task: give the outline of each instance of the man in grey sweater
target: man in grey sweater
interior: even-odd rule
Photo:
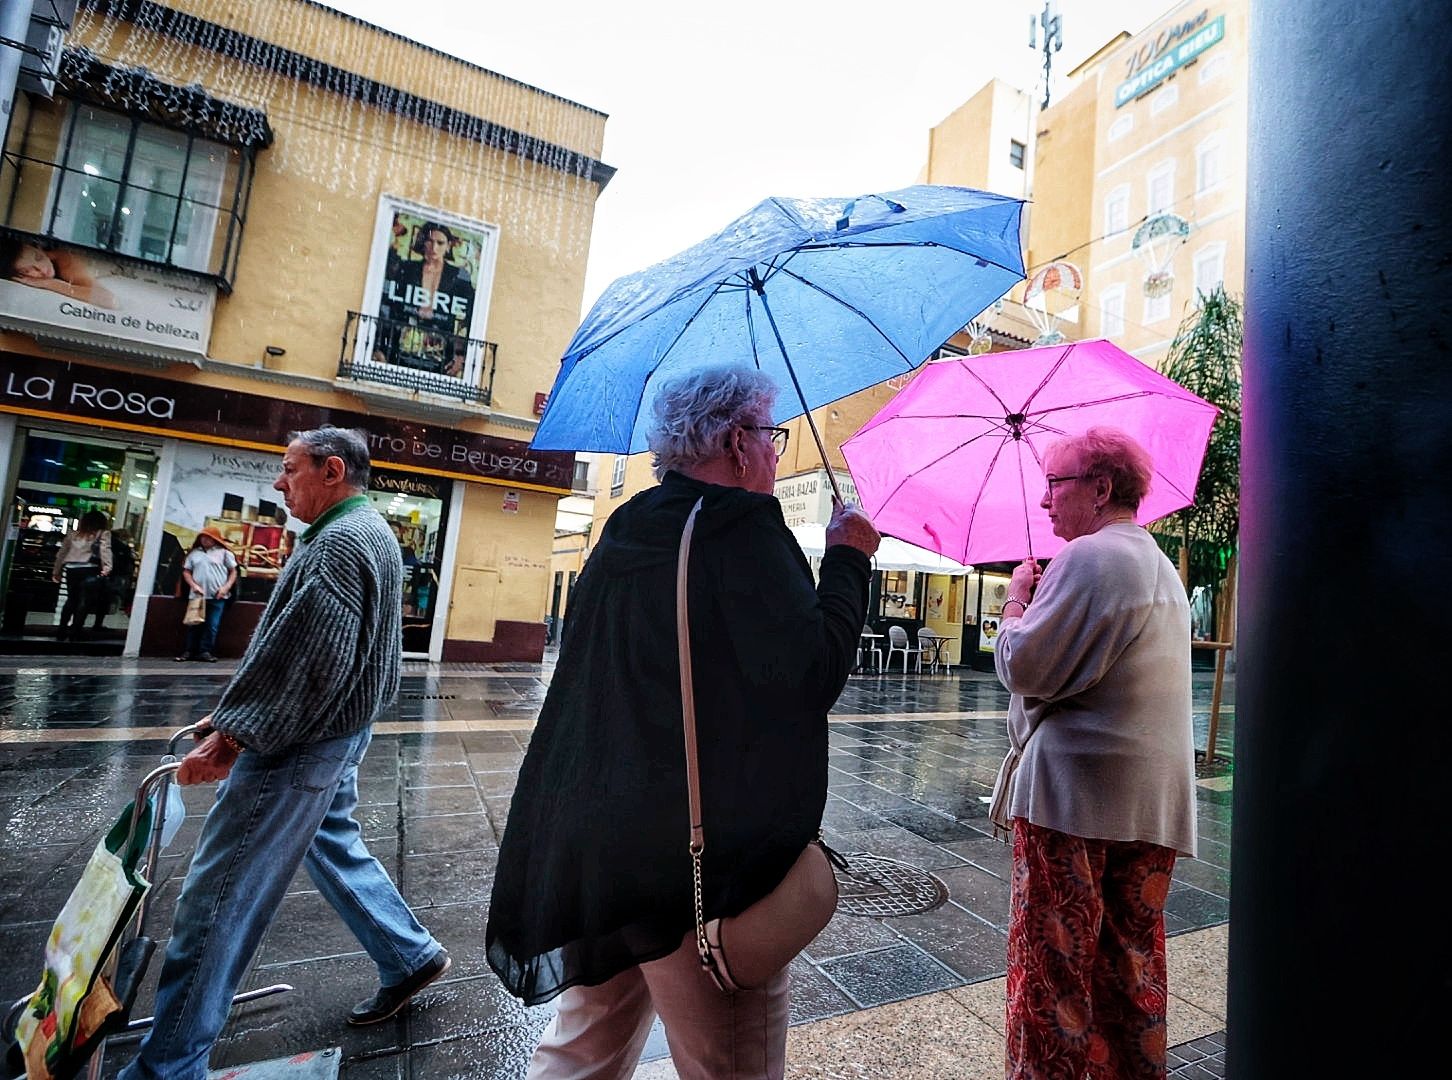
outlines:
[[[210,730],[182,762],[176,777],[182,785],[225,780],[206,820],[182,891],[158,989],[154,1025],[120,1080],[204,1080],[211,1048],[225,1024],[231,1000],[300,863],[380,969],[381,989],[349,1014],[351,1024],[371,1024],[395,1015],[413,995],[449,969],[449,955],[418,922],[381,866],[367,851],[353,813],[357,803],[357,772],[370,740],[372,724],[397,695],[401,656],[401,565],[397,541],[365,495],[371,466],[365,439],[357,431],[325,427],[293,435],[276,482],[292,515],[310,523],[284,568],[249,646],[214,711],[201,724]]]

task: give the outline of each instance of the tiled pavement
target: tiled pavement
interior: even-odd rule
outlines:
[[[503,991],[483,960],[483,925],[497,847],[520,760],[552,669],[547,665],[415,665],[410,665],[401,699],[378,730],[360,779],[361,817],[370,846],[456,960],[449,976],[394,1021],[364,1029],[345,1028],[338,1016],[373,989],[374,969],[302,874],[260,950],[248,987],[289,981],[295,993],[237,1008],[213,1060],[219,1066],[341,1044],[346,1077],[521,1077],[529,1051],[553,1011],[549,1005],[526,1009]],[[989,837],[984,803],[1004,750],[1005,693],[994,678],[961,671],[947,675],[854,677],[832,714],[826,837],[835,848],[896,858],[935,873],[949,889],[948,903],[926,914],[880,920],[839,915],[793,965],[792,1030],[809,1043],[812,1022],[895,1009],[983,989],[1002,976],[1008,899],[1008,849]],[[161,757],[166,734],[205,713],[229,668],[109,659],[68,663],[0,660],[0,947],[13,961],[0,972],[0,1000],[11,1000],[32,988],[44,938],[101,830],[126,802],[137,779]],[[1229,767],[1205,768],[1199,797],[1200,859],[1179,861],[1167,909],[1169,934],[1186,935],[1227,922],[1229,879]],[[188,819],[158,870],[150,932],[164,939],[187,860],[212,791],[187,788]],[[1176,1049],[1174,1077],[1224,1076],[1224,1035],[1203,1031]],[[1210,676],[1196,673],[1198,744],[1203,745]],[[1233,681],[1221,721],[1221,753],[1232,743]],[[131,1049],[123,1042],[108,1049],[106,1075],[112,1075]],[[647,1045],[646,1061],[666,1055],[659,1029]],[[149,1013],[155,969],[137,1009]],[[806,1062],[792,1075],[826,1075]],[[671,1075],[662,1061],[653,1075]]]

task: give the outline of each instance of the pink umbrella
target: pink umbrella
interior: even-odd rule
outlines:
[[[1136,439],[1154,459],[1154,478],[1137,517],[1142,525],[1190,505],[1217,408],[1103,339],[1009,352],[940,360],[923,367],[909,385],[842,445],[862,506],[882,532],[966,564],[1050,557],[1064,547],[1038,503],[1045,489],[1043,453],[1058,438],[1100,425],[1118,428]]]

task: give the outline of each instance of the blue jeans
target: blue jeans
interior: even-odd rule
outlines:
[[[205,604],[205,620],[201,623],[188,628],[186,653],[193,658],[214,654],[215,644],[221,621],[229,601],[224,599],[206,599]]]
[[[300,864],[378,966],[382,985],[395,985],[420,968],[441,946],[417,921],[380,864],[368,853],[353,815],[357,802],[357,771],[372,735],[368,728],[358,733],[267,755],[249,751],[241,753],[207,817],[181,893],[157,991],[154,1022],[135,1059],[121,1073],[118,1080],[204,1080],[211,1049],[227,1021],[231,1001]]]

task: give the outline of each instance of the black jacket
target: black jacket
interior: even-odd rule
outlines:
[[[840,545],[825,552],[817,586],[773,496],[706,484],[670,472],[660,486],[640,493],[611,516],[572,596],[559,661],[519,776],[500,853],[486,936],[489,962],[510,990],[530,1003],[543,1002],[573,984],[597,985],[624,969],[674,951],[693,922],[686,786],[675,621],[675,566],[684,520],[698,497],[705,497],[692,543],[689,597],[706,849],[703,861],[706,918],[735,914],[772,890],[819,827],[826,796],[827,713],[846,683],[865,616],[870,560],[858,550]]]

